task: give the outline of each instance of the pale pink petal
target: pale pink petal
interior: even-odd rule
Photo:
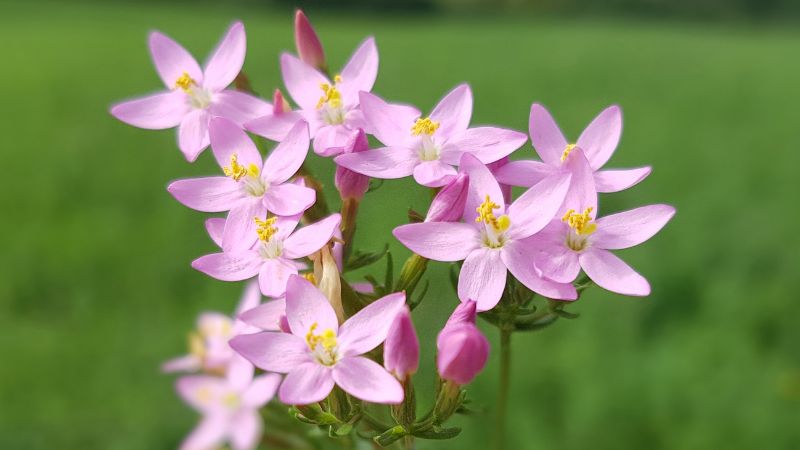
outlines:
[[[243,406],[250,408],[260,408],[271,400],[274,396],[281,381],[281,377],[276,374],[263,374],[255,378],[252,383],[242,394]]]
[[[332,368],[314,362],[310,362],[299,366],[290,372],[285,378],[279,390],[279,398],[282,403],[289,405],[305,405],[315,403],[323,400],[329,395],[335,384],[332,374]]]
[[[403,389],[399,382],[382,367],[373,361],[363,357],[347,357],[336,364],[333,369],[333,379],[344,391],[364,401],[383,404],[397,404],[403,401],[404,395]]]
[[[239,315],[255,308],[261,303],[261,295],[258,284],[254,279],[246,284],[243,294],[236,308],[235,315]]]
[[[477,303],[478,312],[492,309],[499,301],[505,288],[507,270],[501,258],[500,251],[495,249],[480,248],[469,254],[462,265],[458,281],[458,295],[462,302],[473,300]]]
[[[594,179],[597,191],[603,193],[609,193],[618,192],[629,188],[644,180],[651,172],[651,167],[647,166],[642,168],[615,170],[605,170],[594,172]]]
[[[224,415],[219,413],[204,417],[196,427],[184,440],[180,445],[179,450],[205,450],[217,448],[222,444],[228,431],[228,418]]]
[[[240,126],[228,119],[221,117],[215,117],[210,120],[209,129],[211,147],[215,158],[220,167],[223,168],[231,166],[231,159],[235,154],[238,164],[246,167],[252,164],[261,169],[262,163],[261,155],[252,140]]]
[[[529,131],[532,143],[537,153],[544,162],[553,166],[559,166],[561,163],[561,157],[568,143],[566,139],[551,115],[542,105],[535,103],[531,106],[529,122]]]
[[[657,204],[642,207],[603,217],[596,220],[598,230],[591,236],[592,244],[597,247],[605,249],[623,249],[637,245],[649,239],[664,227],[675,214],[675,208],[669,205]]]
[[[589,248],[580,254],[579,259],[581,266],[589,278],[599,286],[610,291],[629,296],[646,296],[650,294],[650,286],[646,279],[619,258],[609,251],[597,248]]]
[[[323,93],[321,88],[321,84],[330,84],[330,82],[325,76],[315,69],[291,54],[285,53],[281,55],[281,66],[282,76],[288,92],[295,102],[304,110],[314,110]]]
[[[272,105],[264,100],[240,91],[228,89],[215,94],[214,101],[210,107],[211,114],[215,116],[223,117],[232,121],[241,126],[250,121],[255,119],[272,113]]]
[[[299,366],[312,360],[305,339],[291,334],[279,332],[262,332],[262,333],[239,335],[230,340],[230,345],[235,351],[261,369],[272,372],[287,373]]]
[[[617,105],[613,105],[602,111],[583,131],[577,141],[577,145],[584,150],[593,170],[597,170],[603,166],[609,159],[615,150],[619,142],[622,130],[622,117],[621,110]]]
[[[189,162],[194,162],[198,156],[209,144],[209,137],[208,128],[210,116],[205,110],[194,110],[185,115],[179,126],[178,135],[178,143],[179,147]]]
[[[246,50],[246,39],[244,25],[240,22],[235,22],[229,29],[205,65],[203,86],[213,91],[218,91],[223,89],[233,82],[243,66]]]
[[[447,184],[454,179],[457,173],[453,167],[438,160],[426,161],[421,162],[414,168],[413,173],[415,181],[421,185],[428,187],[441,187]]]
[[[395,318],[405,303],[405,292],[400,292],[387,295],[369,304],[347,320],[340,328],[338,336],[339,348],[344,356],[352,356],[364,354],[374,349],[384,341]]]
[[[165,361],[161,366],[161,370],[166,373],[181,372],[194,372],[199,370],[202,366],[202,361],[197,357],[193,355],[186,355]]]
[[[308,127],[305,122],[297,122],[288,133],[283,141],[278,144],[270,153],[265,161],[263,169],[263,179],[268,184],[280,184],[290,179],[296,173],[303,163],[308,153],[309,145],[309,136]]]
[[[569,187],[562,205],[557,214],[562,215],[569,209],[574,209],[575,211],[582,212],[591,207],[593,211],[597,211],[597,193],[594,182],[594,174],[581,148],[576,147],[570,153],[563,166],[564,170],[569,172],[571,176]]]
[[[318,129],[315,135],[313,145],[315,153],[321,156],[328,157],[335,156],[342,153],[344,147],[353,140],[359,130],[343,125],[324,125]]]
[[[571,283],[578,277],[580,270],[580,266],[577,253],[568,247],[563,242],[555,245],[549,244],[537,246],[538,253],[530,253],[536,255],[535,261],[536,267],[542,271],[543,276],[553,281],[560,283]],[[532,239],[536,239],[535,235]]]
[[[329,302],[319,289],[315,287],[312,283],[300,276],[291,277],[287,286],[286,305],[286,316],[293,334],[304,338],[315,323],[319,332],[329,329],[337,331],[339,326],[337,316]]]
[[[238,184],[230,178],[224,177],[204,177],[179,180],[173,182],[168,185],[167,190],[178,201],[188,207],[203,212],[220,212],[229,210],[245,198]]]
[[[159,75],[167,88],[172,89],[176,89],[176,82],[185,72],[200,85],[203,81],[203,74],[198,64],[189,52],[169,37],[157,31],[152,31],[149,36],[149,45],[150,51],[154,64]]]
[[[379,97],[363,91],[360,95],[360,108],[364,115],[367,126],[366,132],[373,135],[382,143],[387,146],[410,146],[416,139],[412,134],[412,128],[416,119],[420,117],[420,111],[411,106],[403,105],[389,104]]]
[[[467,84],[461,84],[448,93],[445,97],[440,100],[430,115],[431,120],[439,123],[439,127],[436,131],[436,138],[446,140],[464,131],[468,128],[472,113],[473,101],[471,89]]]
[[[263,432],[263,420],[257,411],[253,410],[242,410],[237,413],[230,422],[229,429],[229,440],[233,450],[253,450],[257,448]]]
[[[180,124],[183,118],[190,110],[185,94],[181,91],[164,92],[116,104],[111,108],[110,113],[119,120],[133,126],[146,129],[164,129],[176,127]]]
[[[267,210],[260,199],[250,197],[239,201],[230,211],[227,216],[223,233],[222,246],[223,251],[228,252],[243,251],[251,248],[257,239],[256,226],[254,218],[263,218],[267,215]]]
[[[277,299],[268,301],[252,309],[245,311],[239,315],[239,319],[251,326],[256,327],[265,331],[281,331],[280,325],[281,317],[285,316],[286,310],[286,302],[282,297]]]
[[[224,230],[225,222],[225,218],[210,218],[205,221],[205,226],[210,238],[217,246],[222,247],[222,237]]]
[[[486,199],[488,195],[490,200],[499,206],[492,211],[498,217],[505,213],[505,200],[500,186],[495,178],[486,166],[471,154],[465,153],[461,160],[460,169],[468,175],[470,180],[467,198],[464,211],[464,221],[469,224],[474,224],[478,216],[477,209]]]
[[[313,189],[289,183],[270,186],[263,196],[263,203],[269,211],[282,216],[293,215],[301,213],[313,205],[316,199],[316,194]]]
[[[571,176],[567,173],[558,173],[547,178],[530,188],[509,206],[508,213],[511,224],[508,235],[515,239],[521,239],[531,236],[546,226],[554,217],[563,203],[570,185]]]
[[[341,92],[346,105],[354,105],[358,103],[359,91],[370,92],[373,86],[378,72],[379,59],[377,48],[373,37],[369,37],[362,43],[353,54],[341,72],[342,83],[339,83]]]
[[[283,141],[288,133],[298,121],[303,120],[303,116],[299,113],[294,111],[289,111],[276,114],[268,114],[245,123],[244,126],[249,131],[273,141]]]
[[[535,256],[531,254],[526,245],[520,243],[523,241],[511,241],[502,248],[501,256],[504,264],[516,279],[523,283],[524,285],[536,293],[548,298],[562,300],[573,300],[577,299],[577,293],[574,287],[570,284],[558,283],[542,278],[541,274],[535,266],[534,260]]]
[[[473,224],[450,222],[427,222],[402,225],[393,230],[394,236],[404,245],[414,252],[424,257],[435,260],[448,262],[464,260],[473,250],[479,247],[481,238],[480,233]]]
[[[234,353],[228,358],[230,359],[225,376],[228,386],[238,391],[245,389],[253,380],[255,369],[254,365],[240,354]],[[225,348],[230,349],[229,344],[227,344]]]
[[[402,147],[385,147],[378,149],[362,152],[343,154],[335,158],[336,164],[356,172],[376,178],[389,179],[403,178],[412,174],[415,166],[420,162],[417,153],[410,148]]]
[[[179,378],[176,382],[176,391],[182,400],[198,411],[206,413],[210,413],[219,410],[220,405],[219,398],[225,387],[225,379],[207,375],[190,375]]]
[[[542,162],[530,160],[523,160],[519,161],[513,161],[496,170],[495,175],[499,183],[515,186],[530,187],[534,185],[557,172],[558,169]]]
[[[441,157],[444,162],[455,165],[459,164],[462,153],[469,152],[482,162],[488,164],[500,160],[525,144],[527,137],[524,133],[506,129],[493,127],[475,127],[456,134],[448,139],[442,149]]]
[[[241,281],[254,277],[259,271],[263,261],[256,251],[245,251],[235,253],[216,253],[203,256],[193,261],[191,265],[197,270],[217,279],[224,281]]]
[[[279,258],[264,260],[264,261],[259,273],[259,285],[263,294],[270,297],[279,297],[285,294],[288,281],[291,276],[298,273],[297,268],[289,261]]]
[[[313,224],[303,227],[296,231],[284,241],[284,257],[291,259],[295,259],[305,257],[317,251],[330,241],[339,225],[341,221],[341,216],[337,213],[329,216]]]
[[[357,292],[366,294],[370,294],[374,293],[375,289],[371,283],[367,282],[356,282],[351,284],[351,287]]]

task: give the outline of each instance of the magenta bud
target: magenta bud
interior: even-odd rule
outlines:
[[[295,40],[298,53],[301,60],[315,68],[324,71],[326,70],[326,66],[324,52],[320,41],[313,27],[303,11],[298,9],[295,16]]]
[[[456,222],[460,220],[463,214],[467,197],[469,184],[469,177],[464,173],[459,173],[453,180],[439,191],[432,201],[425,220],[427,222]]]
[[[291,107],[290,105],[283,95],[280,89],[275,89],[273,97],[273,114],[277,114],[276,115],[291,111]]]
[[[350,170],[340,166],[337,166],[335,174],[335,185],[340,193],[342,199],[351,198],[358,200],[362,198],[369,188],[369,177]],[[344,153],[354,153],[369,150],[369,143],[363,129],[359,129],[352,141],[344,148]]]
[[[282,332],[291,334],[291,329],[286,315],[282,315],[279,320],[279,327]]]
[[[384,364],[386,369],[396,377],[399,381],[405,381],[407,377],[416,373],[419,363],[419,342],[411,319],[411,315],[408,306],[403,307],[394,320],[388,333],[384,346]]]
[[[475,324],[477,313],[477,303],[473,299],[459,304],[449,318],[446,324],[446,326],[454,325],[462,323],[468,323]]]
[[[459,385],[469,384],[484,367],[487,361],[489,352],[489,342],[474,324],[463,322],[450,325],[446,325],[437,338],[437,369],[442,379],[451,381]]]

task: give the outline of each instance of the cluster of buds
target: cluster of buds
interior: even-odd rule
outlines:
[[[247,47],[244,24],[234,23],[202,68],[184,48],[165,35],[154,31],[149,38],[150,53],[166,91],[114,105],[110,113],[127,124],[146,129],[178,128],[178,147],[191,163],[209,146],[220,169],[216,176],[176,180],[167,189],[181,204],[198,211],[225,215],[208,219],[205,227],[218,250],[194,260],[191,267],[221,281],[247,283],[244,296],[234,315],[203,313],[190,337],[190,354],[164,363],[165,372],[190,372],[177,381],[178,394],[205,417],[181,446],[187,450],[216,448],[226,443],[238,450],[250,450],[272,437],[261,419],[280,400],[300,422],[329,427],[331,437],[366,437],[383,446],[401,440],[454,438],[460,429],[445,427],[450,417],[465,410],[466,389],[486,365],[491,347],[475,321],[479,315],[504,332],[538,329],[570,314],[563,308],[591,283],[622,295],[645,296],[651,291],[647,280],[611,252],[647,241],[671,219],[675,210],[667,205],[652,205],[598,218],[598,193],[611,193],[632,187],[649,175],[651,169],[601,170],[619,144],[622,122],[620,109],[613,105],[600,113],[573,144],[567,140],[545,108],[535,102],[530,109],[529,137],[541,160],[510,160],[509,156],[529,141],[525,133],[493,126],[470,127],[474,98],[467,83],[454,87],[426,116],[411,105],[390,103],[371,92],[378,73],[378,51],[374,38],[364,39],[340,72],[330,72],[320,40],[306,16],[299,10],[295,18],[296,53],[279,56],[283,81],[293,105],[276,89],[270,102],[256,96],[241,72]],[[396,179],[410,177],[435,193],[426,215],[410,213],[410,223],[396,226],[392,235],[413,252],[395,280],[391,254],[353,251],[358,207],[369,191],[371,179]],[[420,345],[411,312],[423,299],[427,288],[415,292],[431,260],[451,264],[458,305],[436,338],[437,387],[430,411],[418,415],[413,379],[420,366]],[[335,163],[334,183],[341,197],[340,210],[332,213],[317,180],[304,165],[310,151]],[[381,260],[386,259],[386,276],[355,283],[349,272]],[[525,188],[515,200],[512,186]],[[377,414],[376,405],[386,405],[386,414]]]

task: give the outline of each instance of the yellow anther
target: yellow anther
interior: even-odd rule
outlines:
[[[225,394],[222,400],[223,403],[227,408],[234,409],[240,406],[240,400],[238,395],[232,392],[228,392],[230,393]]]
[[[337,84],[342,83],[343,79],[341,76],[342,75],[336,74],[334,78],[334,82]]]
[[[564,162],[576,146],[576,144],[568,144],[563,151],[561,158],[561,162]]]
[[[259,170],[258,166],[252,163],[246,166],[239,164],[237,154],[233,154],[230,159],[230,166],[222,168],[225,175],[232,178],[236,181],[238,181],[245,176],[249,176],[254,178],[259,176]]]
[[[476,212],[480,215],[476,218],[475,222],[483,222],[492,226],[496,231],[501,232],[508,229],[510,225],[510,218],[506,215],[501,215],[499,218],[494,215],[493,210],[501,207],[492,201],[491,200],[489,195],[486,195],[485,200],[481,205],[476,208]]]
[[[593,207],[587,207],[583,213],[577,213],[572,209],[568,210],[562,218],[562,221],[568,224],[570,228],[574,229],[576,234],[584,236],[589,235],[595,232],[597,228],[596,223],[593,223],[590,215],[593,210]]]
[[[193,355],[201,360],[205,358],[206,351],[205,346],[205,342],[202,336],[195,332],[190,332],[188,336],[188,345],[190,354]]]
[[[183,72],[181,76],[176,80],[175,85],[176,88],[180,88],[186,92],[188,92],[191,87],[197,84],[193,78],[187,72]]]
[[[314,334],[319,324],[315,323],[310,327],[310,329],[306,336],[306,340],[309,347],[313,352],[318,345],[322,345],[325,351],[331,352],[336,346],[338,344],[335,331],[331,329],[327,329],[320,334]]]
[[[277,219],[278,218],[274,216],[263,220],[257,217],[254,218],[257,227],[256,231],[259,239],[264,242],[269,242],[272,236],[276,234],[278,230],[274,225]]]
[[[428,117],[425,118],[418,118],[415,123],[412,127],[411,132],[413,136],[418,136],[422,134],[425,134],[429,136],[434,134],[441,124],[432,120]]]
[[[319,109],[326,103],[332,107],[336,108],[341,107],[342,104],[341,95],[337,88],[327,83],[322,83],[320,86],[323,92],[323,96],[321,96],[317,104],[316,108]]]
[[[307,280],[311,282],[312,284],[317,285],[316,279],[314,273],[312,272],[308,272],[301,275]]]

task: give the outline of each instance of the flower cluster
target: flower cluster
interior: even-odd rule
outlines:
[[[563,309],[591,283],[623,295],[644,296],[650,293],[648,281],[610,251],[638,245],[656,234],[676,212],[668,205],[651,205],[598,218],[598,193],[616,192],[634,186],[650,174],[650,167],[623,170],[603,169],[619,143],[622,125],[621,109],[614,105],[601,112],[574,142],[567,140],[543,105],[531,105],[528,135],[540,160],[510,160],[509,155],[527,144],[527,134],[499,127],[470,125],[474,99],[467,83],[454,87],[427,115],[407,104],[391,103],[371,92],[378,73],[378,50],[373,37],[362,42],[339,73],[329,71],[320,40],[301,10],[294,19],[298,56],[282,53],[279,66],[292,104],[276,89],[271,102],[258,98],[241,72],[246,52],[245,26],[233,23],[203,68],[184,48],[165,35],[154,31],[149,38],[150,53],[166,91],[112,106],[111,114],[127,124],[146,129],[178,128],[178,147],[191,163],[209,146],[220,169],[214,176],[176,180],[167,188],[177,201],[194,210],[226,215],[207,219],[206,228],[218,251],[195,259],[191,267],[221,281],[248,281],[236,314],[203,313],[189,339],[189,354],[164,363],[165,372],[188,372],[176,382],[179,395],[204,418],[181,446],[187,450],[213,449],[226,443],[238,450],[254,449],[265,435],[261,411],[269,408],[275,395],[300,421],[330,427],[330,436],[366,436],[382,447],[401,439],[454,437],[460,430],[444,426],[451,415],[465,410],[465,387],[484,369],[490,344],[475,323],[479,314],[504,333],[537,329],[573,315]],[[394,280],[391,254],[353,251],[358,206],[370,189],[370,180],[407,178],[434,191],[428,214],[409,213],[410,223],[395,227],[392,235],[413,253]],[[430,411],[417,417],[413,378],[419,367],[419,343],[411,315],[427,289],[416,290],[430,260],[451,263],[458,305],[436,338],[438,383]],[[319,181],[304,166],[310,150],[335,162],[335,185],[341,197],[340,212],[331,214]],[[378,262],[383,257],[388,265],[383,281],[368,275],[366,284],[347,281],[346,272]]]

